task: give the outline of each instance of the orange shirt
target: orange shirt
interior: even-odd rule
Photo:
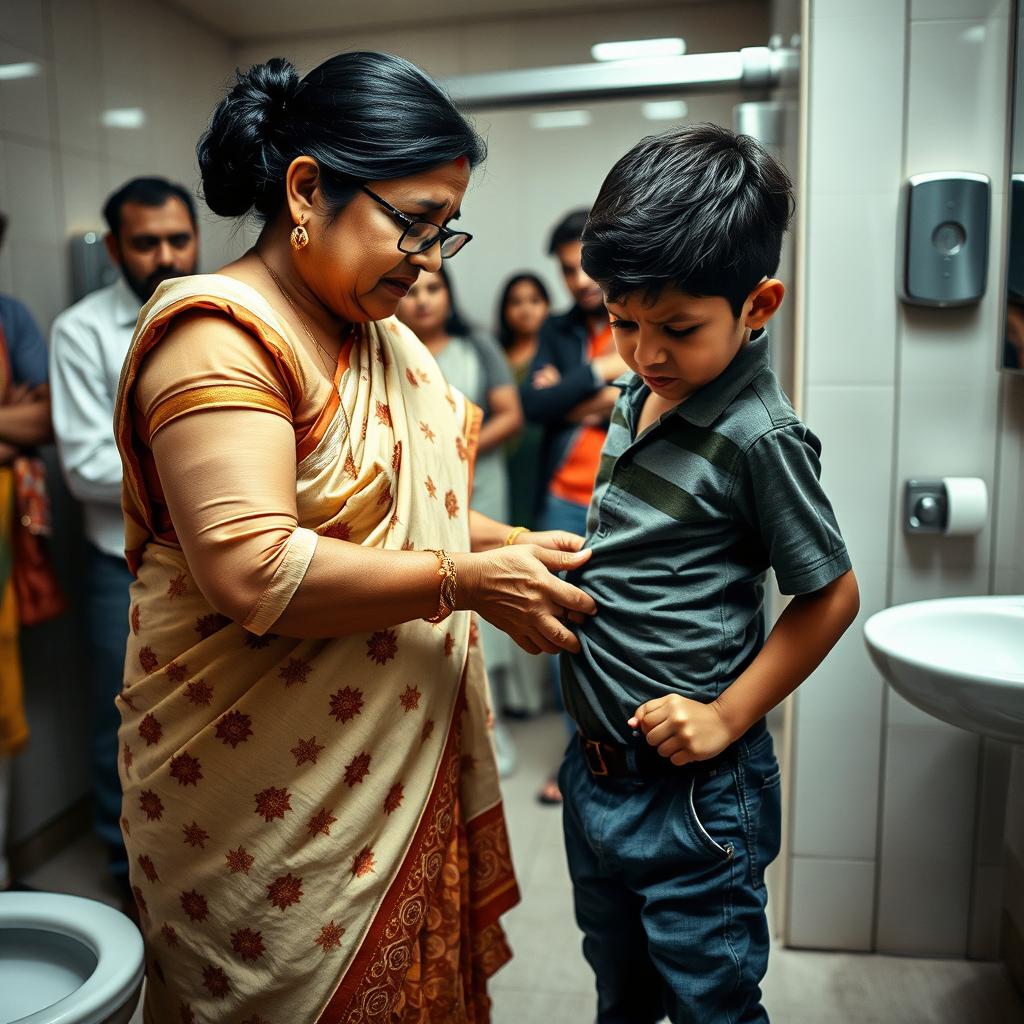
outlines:
[[[550,493],[556,497],[583,506],[589,505],[600,461],[600,457],[607,431],[604,427],[583,425],[578,432],[567,455],[553,476],[550,486]],[[605,326],[603,330],[591,336],[588,352],[588,361],[592,362],[596,358],[612,351],[613,344],[610,326]]]

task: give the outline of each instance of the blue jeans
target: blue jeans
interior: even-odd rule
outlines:
[[[120,826],[122,793],[118,772],[118,732],[120,716],[114,701],[123,686],[125,657],[129,628],[129,588],[132,578],[124,559],[111,556],[90,545],[88,568],[88,615],[93,694],[92,753],[96,832],[107,849],[111,872],[115,878],[127,880],[128,864]]]
[[[766,970],[769,949],[764,868],[777,856],[781,837],[779,772],[770,735],[758,726],[713,762],[687,766],[653,775],[598,780],[590,774],[577,741],[571,742],[558,778],[564,802],[563,824],[578,923],[584,934],[583,951],[596,976],[599,1024],[653,1024],[666,1015],[677,1024],[766,1024],[768,1017],[760,1002],[760,982]]]
[[[585,535],[588,506],[582,506],[548,494],[542,507],[537,529],[541,531],[558,530]],[[561,694],[559,662],[557,655],[548,657],[548,674],[555,707],[564,712]],[[567,731],[570,736],[575,735],[576,725],[570,717],[563,713]]]

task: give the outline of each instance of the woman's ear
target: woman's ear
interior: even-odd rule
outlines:
[[[761,281],[749,294],[744,305],[744,326],[751,329],[758,329],[764,327],[781,306],[785,293],[785,287],[779,279],[767,278]]]
[[[295,158],[288,167],[285,181],[287,202],[292,223],[305,225],[316,214],[319,197],[320,183],[319,167],[316,160],[306,154]]]

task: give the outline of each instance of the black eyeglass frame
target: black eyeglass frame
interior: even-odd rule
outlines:
[[[364,185],[359,185],[360,189],[394,217],[404,228],[397,244],[399,251],[409,254],[421,254],[440,242],[442,259],[449,259],[460,252],[473,238],[472,234],[462,231],[453,231],[446,227],[437,225],[427,220],[409,217]],[[417,225],[422,225],[433,233],[428,240],[416,248],[403,248],[408,233]],[[445,243],[451,238],[460,238],[464,239],[456,250],[446,255],[444,251]]]

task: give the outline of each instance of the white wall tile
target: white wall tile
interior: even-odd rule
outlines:
[[[880,730],[883,700],[883,682],[870,660],[863,639],[863,622],[871,615],[885,607],[886,567],[884,563],[855,566],[861,593],[861,612],[825,661],[795,693],[793,780],[790,809],[793,853],[798,856],[872,860],[877,853],[877,812],[880,778]]]
[[[12,287],[11,248],[9,244],[0,243],[0,292],[10,293]],[[10,217],[9,196],[6,186],[6,160],[4,139],[0,136],[0,210]]]
[[[0,40],[0,64],[34,62],[40,64],[40,71],[32,76],[0,81],[0,130],[16,138],[37,142],[49,143],[51,136],[49,97],[51,85],[50,79],[51,69],[48,61],[38,59],[34,54]]]
[[[897,213],[897,191],[893,188],[884,193],[843,195],[814,192],[807,198],[807,243],[810,256],[805,272],[806,376],[807,384],[892,384],[894,380],[898,305],[895,290],[895,257],[885,258],[895,252],[895,229]]]
[[[4,153],[7,183],[5,206],[10,220],[5,247],[17,254],[11,264],[11,292],[28,306],[44,331],[63,306],[67,294],[68,262],[59,210],[60,199],[56,167],[49,147],[35,146],[7,140]]]
[[[1007,51],[1008,43],[1007,21],[1004,17],[970,20],[917,21],[909,27],[909,69],[907,101],[906,175],[943,170],[972,171],[990,176],[995,192],[1005,191],[1005,123]]]
[[[4,0],[0,22],[0,38],[28,52],[36,57],[45,57],[49,55],[49,50],[44,13],[44,4],[39,0]]]
[[[796,947],[837,950],[868,951],[872,948],[872,916],[875,882],[875,865],[873,861],[842,860],[794,857],[792,862],[789,895],[790,902],[785,944]]]
[[[1012,752],[1012,745],[983,737],[981,755],[981,773],[978,790],[976,846],[976,865],[997,867],[1002,865]]]
[[[878,949],[885,952],[962,956],[966,953],[971,890],[979,737],[940,724],[936,729],[891,725],[887,732],[886,776],[884,785],[877,938]]]
[[[891,472],[894,420],[894,391],[890,386],[855,387],[810,386],[805,393],[803,418],[822,441],[822,484],[831,501],[855,566],[861,562],[884,563],[888,560],[891,523]]]
[[[809,136],[811,140],[807,188],[820,195],[887,194],[895,190],[902,158],[903,20],[887,15],[860,15],[812,20],[810,27],[809,66]]]
[[[63,193],[64,223],[64,237],[88,230],[105,231],[106,226],[102,216],[102,206],[106,196],[103,187],[103,164],[96,157],[82,156],[67,151],[61,158],[61,178]]]
[[[864,0],[856,6],[857,12],[862,15],[889,19],[890,23],[902,25],[905,18],[905,0]],[[843,0],[810,0],[810,15],[813,20],[838,17],[848,17],[852,6]]]
[[[910,16],[912,20],[921,20],[951,18],[987,18],[997,16],[1008,16],[1010,11],[1010,0],[910,0]]]
[[[59,142],[62,148],[79,150],[88,155],[99,156],[102,150],[100,116],[103,108],[102,65],[98,57],[100,44],[95,0],[65,0],[52,6],[52,20],[56,108]]]
[[[1024,375],[1001,374],[1001,385],[1000,450],[996,473],[996,492],[994,496],[994,510],[996,534],[993,557],[994,566],[999,573],[1020,575],[1023,582],[1008,592],[1016,592],[1024,588]]]

